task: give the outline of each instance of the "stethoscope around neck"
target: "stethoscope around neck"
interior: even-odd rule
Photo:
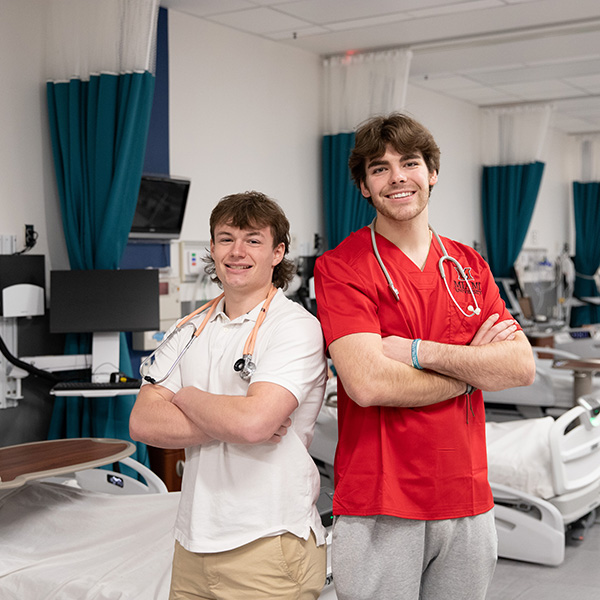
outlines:
[[[448,254],[440,238],[430,225],[430,230],[435,237],[441,249],[443,254],[438,263],[438,267],[449,297],[461,313],[467,318],[481,314],[481,309],[478,304],[476,297],[466,274],[463,268],[457,260]],[[444,261],[450,261],[456,269],[460,277],[466,284],[473,300],[473,304],[469,304],[465,311],[458,303],[451,291],[448,283],[444,269]],[[375,224],[376,220],[374,218],[370,225],[372,246],[376,259],[397,302],[400,300],[400,295],[391,278],[387,270],[379,253],[376,240]]]
[[[153,384],[159,384],[163,382],[170,376],[193,342],[202,332],[207,324],[224,294],[209,301],[182,319],[173,330],[154,351],[151,355],[146,358],[140,366],[140,372],[142,379]],[[269,306],[277,291],[276,286],[271,286],[258,315],[253,328],[244,345],[242,357],[235,361],[232,369],[238,373],[243,380],[248,380],[256,370],[256,365],[253,361],[253,355],[258,331],[266,317]],[[191,326],[193,330],[190,338],[165,375],[158,379],[150,377],[147,373],[156,360],[156,356],[174,336],[180,333],[186,326]],[[191,323],[191,319],[205,311],[204,319],[198,327]]]

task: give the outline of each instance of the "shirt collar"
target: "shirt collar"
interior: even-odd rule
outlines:
[[[263,306],[265,299],[248,312],[238,317],[230,322],[240,322],[251,321],[256,322],[262,306]],[[218,304],[210,320],[211,322],[217,319],[217,318],[223,321],[230,321],[229,317],[226,314],[223,309],[226,300],[223,297]],[[271,308],[280,295],[284,292],[279,288],[271,303]]]

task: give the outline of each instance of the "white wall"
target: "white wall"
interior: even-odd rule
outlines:
[[[33,253],[47,255],[46,267],[65,268],[68,264],[59,210],[52,160],[47,116],[44,65],[44,30],[45,0],[0,0],[0,54],[3,58],[1,71],[3,92],[0,97],[0,178],[3,187],[0,196],[0,234],[16,234],[18,250],[24,248],[24,224],[33,224],[39,236]]]
[[[437,233],[471,245],[477,240],[480,244],[483,240],[481,221],[480,183],[481,174],[480,151],[479,110],[475,106],[456,100],[446,98],[418,87],[410,86],[407,95],[406,112],[419,120],[431,131],[441,151],[439,179],[431,194],[429,210],[430,223]]]
[[[252,189],[264,192],[278,201],[288,216],[296,245],[309,242],[311,249],[314,233],[323,233],[320,180],[320,61],[317,56],[206,22],[175,11],[169,11],[170,117],[170,142],[171,174],[191,177],[192,184],[181,238],[185,240],[208,240],[208,223],[210,212],[219,199],[226,195]]]
[[[486,142],[481,139],[479,110],[472,105],[460,101],[449,99],[414,86],[409,86],[406,110],[425,124],[433,134],[441,150],[441,163],[439,180],[432,193],[429,212],[431,224],[439,233],[471,245],[475,242],[481,245],[481,250],[485,255],[485,239],[483,231],[481,204],[481,144]],[[572,235],[571,181],[572,175],[568,154],[574,150],[571,138],[556,130],[549,129],[542,158],[545,167],[537,202],[523,247],[547,250],[549,261],[554,261]]]
[[[170,10],[171,173],[192,177],[192,188],[182,239],[206,240],[210,210],[223,195],[256,188],[278,199],[289,217],[297,244],[312,244],[314,232],[323,233],[320,176],[320,59],[314,55],[212,24]],[[24,223],[33,223],[40,236],[35,251],[46,255],[48,268],[66,268],[68,263],[62,231],[47,122],[44,64],[44,0],[0,0],[0,53],[12,59],[2,61],[3,92],[0,96],[0,174],[3,183],[0,198],[0,233],[16,233],[19,247],[24,243]],[[433,133],[442,151],[440,179],[432,195],[430,214],[432,224],[439,232],[470,244],[483,241],[481,226],[478,110],[471,105],[410,86],[407,97],[407,111],[425,123]],[[546,247],[551,255],[557,254],[570,236],[570,187],[564,150],[569,148],[564,135],[552,131],[546,146],[546,166],[539,198],[525,247]]]
[[[561,252],[565,243],[569,241],[572,222],[571,189],[569,163],[564,154],[573,150],[568,136],[551,129],[546,140],[543,161],[545,165],[541,186],[528,233],[524,243],[524,248],[543,248],[547,250],[551,260]],[[574,247],[571,247],[571,253],[574,253]]]

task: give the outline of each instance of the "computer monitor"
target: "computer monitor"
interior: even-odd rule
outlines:
[[[190,180],[162,175],[151,175],[147,174],[142,176],[135,213],[129,236],[130,238],[151,239],[174,239],[180,236],[190,185]]]
[[[50,332],[55,333],[93,333],[92,360],[92,381],[108,381],[110,374],[119,370],[119,332],[151,331],[159,329],[159,278],[157,269],[134,269],[130,270],[86,270],[50,271]]]

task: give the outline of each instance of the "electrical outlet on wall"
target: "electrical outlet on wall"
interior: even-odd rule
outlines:
[[[14,254],[17,250],[16,235],[12,234],[0,234],[0,254]]]

